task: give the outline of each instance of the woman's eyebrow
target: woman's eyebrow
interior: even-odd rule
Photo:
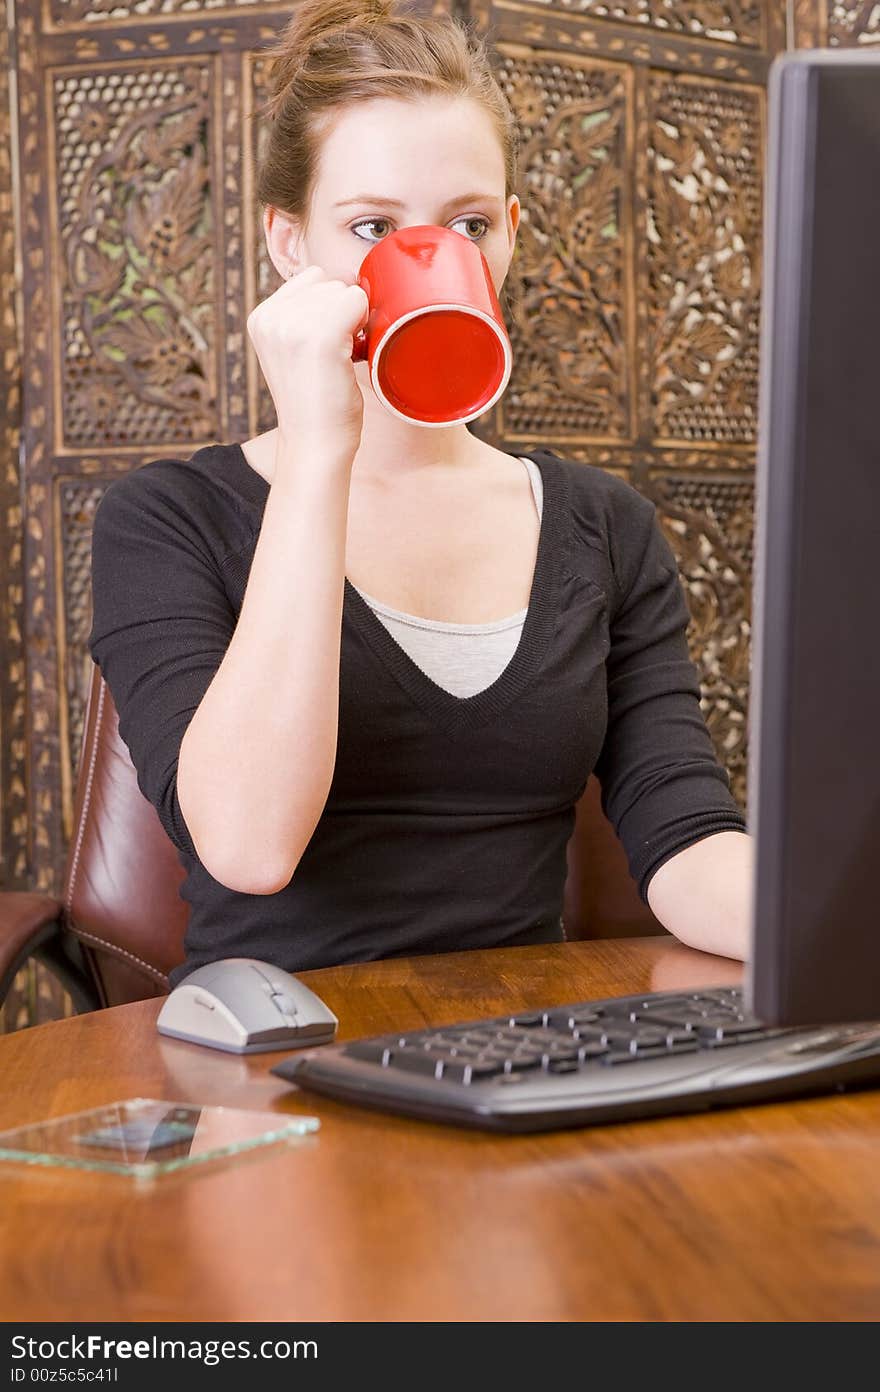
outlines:
[[[403,208],[407,205],[402,201],[388,197],[369,194],[361,194],[354,197],[336,202],[333,207],[340,207],[363,203],[367,204]],[[501,200],[495,196],[477,192],[473,192],[454,198],[443,207],[444,212],[466,203],[476,201],[500,205]]]

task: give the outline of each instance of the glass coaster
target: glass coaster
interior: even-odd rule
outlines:
[[[215,1106],[199,1106],[136,1097],[0,1133],[0,1160],[118,1173],[141,1178],[163,1174],[223,1156],[234,1155],[281,1140],[301,1137],[318,1129],[320,1120],[311,1116],[288,1116]]]

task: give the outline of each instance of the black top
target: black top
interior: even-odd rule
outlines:
[[[289,884],[275,895],[249,895],[226,889],[205,870],[197,856],[177,799],[176,766],[182,737],[228,647],[239,615],[269,487],[236,445],[210,445],[186,460],[160,459],[141,466],[109,485],[96,511],[92,542],[93,621],[88,647],[109,685],[142,791],[154,806],[187,871],[180,893],[191,904],[184,963],[169,974],[172,986],[206,961],[242,954],[294,970],[392,956],[558,939],[574,810],[591,770],[601,779],[603,806],[622,842],[643,900],[652,874],[668,857],[710,833],[746,826],[713,750],[699,704],[699,682],[685,643],[689,615],[674,556],[656,522],[654,506],[636,490],[599,468],[532,449],[544,483],[543,518],[528,610],[518,646],[505,670],[487,689],[466,698],[451,695],[418,668],[346,578],[344,590],[336,767],[325,809]]]

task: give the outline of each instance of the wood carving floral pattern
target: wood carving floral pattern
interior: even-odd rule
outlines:
[[[560,8],[567,12],[573,11],[588,16],[654,28],[663,31],[740,45],[758,45],[762,36],[762,12],[760,0],[650,0],[600,0],[561,0]]]
[[[262,208],[256,200],[252,211],[254,244],[256,249],[256,301],[261,302],[279,288],[281,279],[269,255],[262,225]],[[275,428],[277,421],[274,403],[248,335],[247,346],[249,378],[255,384],[256,406],[256,430],[261,433]],[[269,64],[257,54],[252,64],[252,95],[253,109],[256,113],[262,109],[269,97]],[[252,158],[256,166],[262,159],[268,135],[266,123],[257,119],[252,127],[253,135]]]
[[[80,479],[60,480],[58,486],[58,511],[61,521],[61,556],[65,605],[65,649],[62,675],[67,709],[68,740],[64,752],[69,762],[68,771],[70,788],[75,788],[76,770],[84,732],[85,700],[91,683],[92,659],[88,649],[88,638],[92,623],[91,586],[91,538],[95,511],[105,490],[102,484],[85,477]],[[72,807],[64,813],[70,816],[72,830]]]
[[[203,439],[217,433],[217,374],[213,327],[213,236],[207,159],[208,123],[207,70],[201,66],[161,67],[55,78],[55,114],[59,150],[57,199],[63,256],[63,425],[66,444],[145,443],[157,439]]]
[[[86,24],[93,25],[103,22],[117,25],[126,20],[138,17],[205,11],[258,4],[261,0],[127,0],[78,0],[51,0],[51,18],[55,27],[62,28]]]
[[[520,134],[519,179],[522,214],[504,307],[513,350],[515,368],[501,406],[505,432],[577,433],[621,438],[629,432],[629,407],[623,334],[624,306],[623,255],[625,209],[622,190],[627,122],[627,74],[609,65],[586,66],[535,61],[503,53],[495,73],[517,117]]]
[[[11,126],[9,30],[0,33],[0,356],[4,369],[0,393],[0,447],[3,456],[0,471],[0,508],[4,529],[0,566],[0,614],[2,618],[3,663],[0,672],[0,813],[0,864],[5,885],[18,887],[27,884],[26,830],[27,826],[26,765],[28,749],[25,692],[26,667],[24,637],[23,528],[20,464],[21,460],[22,372],[17,284],[14,167]]]
[[[743,444],[755,442],[757,412],[763,140],[759,91],[727,85],[722,88],[699,79],[657,77],[654,84],[652,133],[649,151],[648,237],[652,319],[652,394],[655,433],[658,438]]]
[[[732,792],[742,808],[746,808],[747,743],[751,629],[751,562],[753,527],[753,486],[750,480],[693,480],[674,476],[654,481],[650,489],[657,502],[660,525],[675,552],[691,615],[688,637],[691,654],[700,674],[702,710],[719,760],[729,773]]]
[[[880,5],[877,0],[832,0],[829,6],[828,21],[828,46],[864,46],[880,43]]]

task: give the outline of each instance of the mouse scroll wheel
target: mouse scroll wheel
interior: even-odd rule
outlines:
[[[297,1012],[295,1004],[291,997],[282,992],[271,992],[271,998],[279,1010],[286,1015],[295,1016]]]

